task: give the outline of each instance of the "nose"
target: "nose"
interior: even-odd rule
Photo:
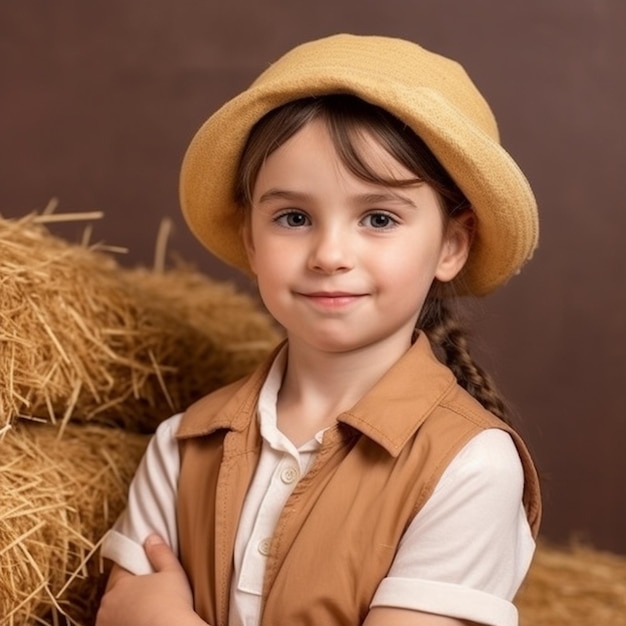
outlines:
[[[309,257],[309,268],[314,271],[329,274],[347,271],[351,269],[354,265],[355,252],[352,239],[349,234],[345,230],[338,227],[322,228],[317,230],[313,236]]]

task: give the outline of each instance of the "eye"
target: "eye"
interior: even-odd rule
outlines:
[[[274,220],[277,224],[291,228],[297,228],[305,226],[310,223],[308,216],[303,212],[294,210],[290,210],[282,213],[275,217]]]
[[[363,220],[366,225],[372,228],[377,229],[387,229],[397,225],[397,221],[394,217],[387,213],[383,212],[375,212],[367,215]]]

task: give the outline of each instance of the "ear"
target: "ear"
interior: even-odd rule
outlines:
[[[248,213],[242,222],[241,229],[241,236],[247,256],[250,267],[253,273],[256,274],[255,259],[255,251],[252,234],[251,221],[249,214]]]
[[[475,219],[474,214],[471,210],[467,210],[460,215],[453,218],[449,221],[447,225],[438,266],[435,275],[438,280],[442,282],[448,282],[454,279],[457,274],[461,271],[468,257],[473,238]]]

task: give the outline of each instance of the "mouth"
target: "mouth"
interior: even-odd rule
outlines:
[[[298,295],[307,301],[321,308],[335,310],[347,307],[357,302],[367,295],[363,293],[335,292],[327,292],[317,292],[299,293]]]

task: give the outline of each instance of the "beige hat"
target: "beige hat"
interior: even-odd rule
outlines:
[[[252,126],[269,111],[290,101],[311,96],[341,93],[351,94],[388,111],[412,128],[426,143],[469,200],[477,217],[477,231],[461,282],[469,293],[480,295],[494,290],[519,270],[537,247],[538,219],[535,199],[526,178],[506,151],[500,146],[497,125],[489,106],[459,64],[405,40],[374,36],[335,35],[298,46],[269,66],[247,90],[228,102],[206,121],[192,140],[183,162],[180,183],[180,194],[183,213],[192,231],[207,248],[224,261],[246,272],[250,272],[240,232],[241,213],[234,202],[235,175],[242,150]]]

